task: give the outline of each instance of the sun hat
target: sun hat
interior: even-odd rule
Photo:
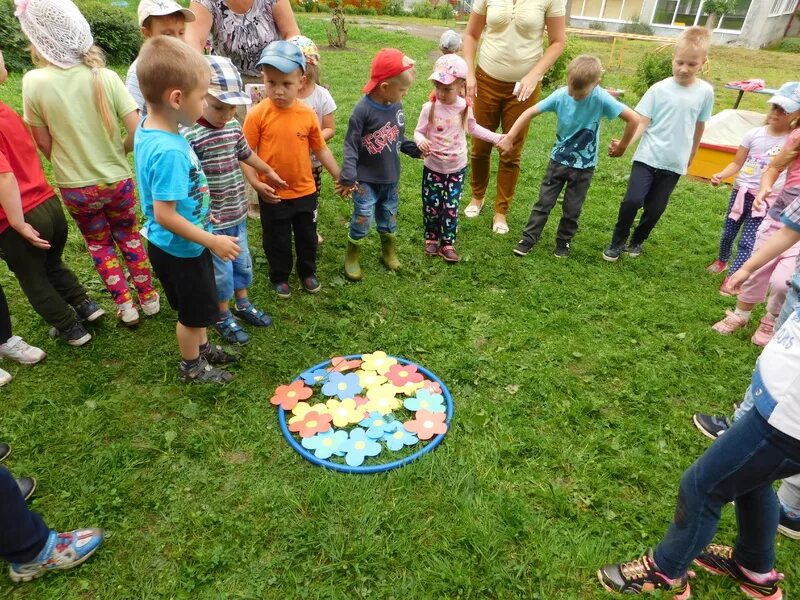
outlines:
[[[296,35],[288,39],[287,41],[297,46],[302,52],[308,65],[318,65],[320,61],[320,53],[315,43],[308,37],[300,35]]]
[[[303,53],[298,46],[283,40],[272,41],[262,52],[256,67],[267,66],[271,66],[284,73],[290,73],[299,68],[305,73],[306,67],[306,60]]]
[[[239,72],[230,59],[226,57],[211,55],[207,55],[206,58],[211,69],[211,76],[208,91],[208,93],[220,101],[232,105],[248,105],[252,103],[250,95],[244,91],[243,84]]]
[[[364,87],[362,91],[369,94],[380,83],[398,75],[414,67],[413,61],[407,62],[405,56],[400,50],[392,48],[383,48],[375,56],[371,64],[370,80]]]
[[[194,13],[190,10],[182,7],[174,0],[141,0],[138,5],[138,21],[140,26],[143,26],[145,20],[149,17],[170,15],[181,12],[186,22],[194,22],[196,18]]]
[[[782,85],[775,94],[766,103],[778,105],[788,113],[791,113],[800,110],[800,82],[787,82]]]
[[[455,30],[447,30],[440,36],[439,47],[442,51],[454,52],[458,51],[462,43],[461,37]]]
[[[440,57],[435,61],[433,73],[428,79],[440,82],[441,83],[447,85],[458,79],[466,79],[468,71],[467,65],[464,59],[457,55],[453,54],[448,54]]]
[[[16,7],[15,15],[19,20],[21,28],[39,54],[50,63],[64,69],[68,69],[81,63],[84,56],[95,43],[88,23],[75,4],[69,0],[15,0]]]

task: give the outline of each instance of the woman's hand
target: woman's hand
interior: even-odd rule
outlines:
[[[542,79],[543,76],[535,69],[533,69],[520,80],[520,86],[517,95],[518,101],[523,102],[527,101],[534,92],[537,86]]]
[[[466,80],[466,98],[473,100],[477,97],[477,82],[476,78],[474,74],[468,74]]]

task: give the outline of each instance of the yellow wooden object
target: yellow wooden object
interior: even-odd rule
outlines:
[[[688,172],[689,175],[706,179],[710,179],[712,175],[719,172],[732,161],[735,155],[737,148],[725,146],[712,145],[701,143],[695,156],[693,162],[689,165]],[[735,177],[731,177],[723,181],[727,183],[733,183]]]

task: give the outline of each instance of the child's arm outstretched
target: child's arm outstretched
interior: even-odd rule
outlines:
[[[467,131],[469,135],[497,146],[504,139],[504,135],[490,130],[478,124],[473,113],[472,107],[468,104],[467,109]]]
[[[331,175],[335,182],[339,182],[341,175],[341,171],[332,153],[326,145],[323,149],[318,150],[314,150],[314,154],[319,161],[323,166]]]
[[[0,206],[4,210],[9,226],[13,228],[18,234],[35,247],[46,250],[50,248],[50,242],[40,237],[39,232],[24,220],[20,192],[16,178],[12,172],[4,172],[0,174]]]
[[[343,147],[343,162],[340,175],[335,185],[337,193],[343,196],[349,196],[356,186],[358,159],[364,123],[364,115],[360,104],[358,104],[351,115],[348,124],[348,128],[345,137]]]
[[[800,230],[785,225],[775,233],[729,278],[725,285],[727,291],[734,293],[740,292],[742,286],[750,277],[754,273],[766,264],[786,251],[800,241]]]
[[[693,138],[693,142],[691,152],[686,166],[691,165],[698,149],[703,134],[705,129],[705,121],[697,121],[695,126],[695,130]]]
[[[773,187],[780,175],[788,166],[797,155],[798,147],[800,144],[800,136],[790,140],[772,160],[769,166],[764,172],[762,176],[758,193],[753,202],[753,208],[760,209],[766,199],[772,192]]]
[[[275,171],[253,151],[248,158],[240,161],[240,166],[245,177],[258,194],[268,202],[275,203],[280,202],[280,198],[275,189],[286,189],[288,185]],[[257,175],[258,172],[262,173],[270,182],[272,186],[260,180]]]
[[[193,224],[177,212],[175,201],[154,201],[154,216],[157,223],[174,234],[191,242],[199,244],[207,248],[221,259],[225,261],[232,260],[238,256],[240,251],[238,244],[238,238],[224,235],[215,235]]]
[[[720,185],[724,180],[739,173],[747,157],[749,151],[747,147],[739,146],[735,155],[731,162],[723,168],[723,170],[712,175],[710,179],[712,185],[716,187]]]
[[[428,156],[431,152],[431,145],[430,141],[427,137],[428,133],[428,125],[430,114],[431,102],[426,102],[423,106],[421,110],[417,125],[414,131],[414,140],[417,145],[418,149],[422,152],[423,156]]]
[[[522,129],[534,118],[538,116],[542,113],[538,105],[536,105],[525,110],[517,119],[509,131],[497,145],[497,147],[501,154],[506,154],[512,151],[514,142]]]
[[[321,123],[321,129],[323,140],[328,141],[334,137],[335,131],[335,121],[334,114],[335,113],[331,112],[322,116]]]
[[[609,157],[619,157],[623,156],[626,150],[633,141],[638,131],[640,123],[640,116],[635,111],[628,107],[625,107],[619,116],[626,124],[622,139],[613,139],[609,146],[608,153]]]

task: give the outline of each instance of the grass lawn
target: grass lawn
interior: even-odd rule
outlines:
[[[2,264],[0,282],[8,294],[17,333],[50,353],[46,362],[33,368],[3,363],[16,377],[3,391],[1,437],[15,447],[8,465],[18,476],[36,474],[41,486],[32,506],[55,528],[102,525],[110,534],[100,553],[82,568],[16,587],[0,575],[0,596],[18,599],[227,598],[401,599],[410,598],[604,598],[594,572],[604,562],[632,558],[657,542],[672,516],[679,475],[708,445],[690,423],[693,411],[727,412],[742,396],[759,350],[748,341],[763,309],[756,311],[751,329],[724,338],[709,328],[734,303],[716,293],[720,280],[703,271],[714,256],[728,191],[684,179],[639,260],[601,261],[628,177],[631,157],[600,160],[571,258],[562,262],[552,257],[557,208],[538,248],[523,260],[510,251],[534,201],[554,137],[554,118],[536,120],[527,143],[517,197],[509,217],[512,234],[499,237],[490,233],[491,211],[462,223],[457,246],[464,260],[455,266],[423,257],[419,186],[422,163],[403,158],[399,239],[404,270],[394,275],[380,266],[378,237],[373,233],[363,252],[364,282],[349,285],[340,272],[350,208],[325,180],[320,227],[326,240],[318,260],[323,292],[279,301],[269,292],[258,226],[251,224],[251,243],[258,267],[251,297],[275,316],[275,327],[254,333],[233,383],[224,388],[180,385],[176,379],[175,315],[167,308],[132,331],[117,325],[112,313],[94,331],[95,339],[83,349],[55,344]],[[439,449],[410,466],[381,475],[355,476],[329,472],[306,463],[282,439],[269,398],[275,387],[329,356],[379,350],[414,360],[441,376],[453,394],[456,411],[451,431]],[[426,81],[435,42],[374,29],[352,27],[348,51],[323,51],[323,74],[339,106],[333,150],[339,157],[348,116],[368,75],[370,57],[382,45],[398,46],[418,60],[420,78],[405,101],[409,136],[430,87]],[[720,90],[721,82],[759,75],[775,86],[799,72],[795,55],[714,48],[710,78],[719,92],[718,109],[732,105],[734,93]],[[107,311],[112,307],[74,226],[66,258]],[[800,588],[798,545],[779,536],[777,555],[789,595]],[[623,69],[608,68],[606,84],[628,89],[638,56],[653,44],[628,43]],[[698,599],[728,599],[738,594],[733,585],[701,573],[694,585]],[[717,540],[731,544],[735,534],[733,510],[725,508]],[[301,28],[313,39],[324,40],[323,22],[300,16]],[[19,109],[19,77],[11,77],[0,98]],[[580,45],[606,59],[610,45],[594,41]],[[604,125],[603,146],[622,130],[621,122]],[[742,107],[763,108],[764,97],[747,94]]]

